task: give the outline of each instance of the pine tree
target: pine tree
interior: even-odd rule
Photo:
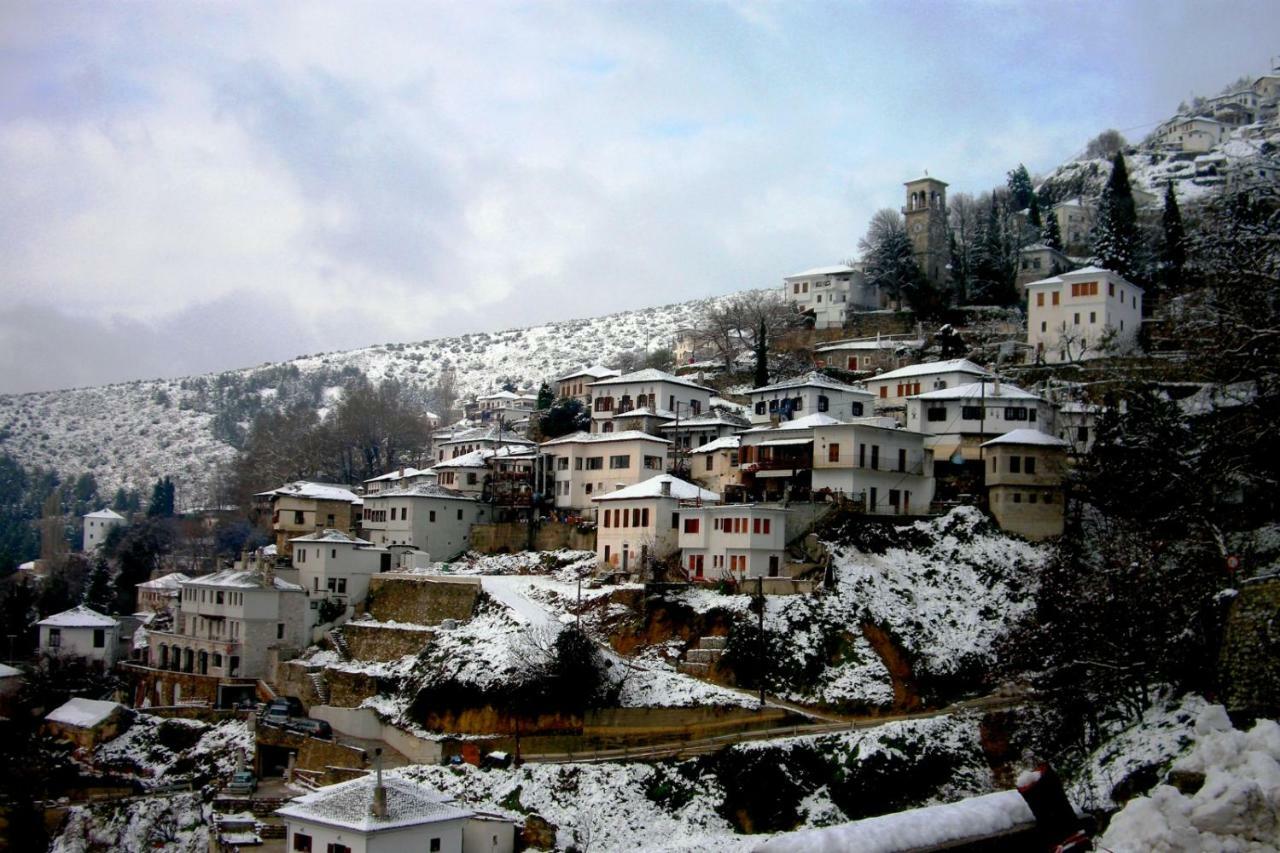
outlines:
[[[1059,223],[1056,215],[1051,210],[1046,218],[1041,238],[1042,242],[1046,245],[1058,251],[1062,251],[1063,248]]]
[[[768,333],[765,319],[761,317],[755,343],[755,366],[754,387],[759,388],[768,385],[769,381],[768,356]]]
[[[115,593],[113,586],[110,567],[107,561],[103,556],[99,555],[95,560],[86,583],[83,603],[92,609],[102,613],[110,613],[113,608]]]
[[[1173,183],[1172,180],[1167,184],[1162,217],[1163,237],[1160,256],[1164,281],[1167,287],[1176,290],[1181,286],[1183,271],[1186,261],[1186,235]]]
[[[1009,172],[1007,176],[1007,185],[1011,196],[1010,203],[1013,210],[1021,210],[1030,206],[1034,197],[1034,190],[1029,173],[1022,163],[1017,168]]]
[[[537,397],[536,406],[536,410],[541,411],[549,409],[554,401],[554,395],[548,383],[543,382],[540,387]]]
[[[1003,224],[997,201],[993,193],[987,219],[978,232],[973,260],[974,297],[982,304],[1008,304],[1013,301],[1011,267],[1006,258],[1006,242]]]
[[[1138,238],[1136,208],[1122,152],[1117,152],[1113,160],[1112,173],[1100,197],[1097,219],[1093,231],[1093,251],[1098,264],[1130,280],[1134,274],[1137,243]]]
[[[146,514],[150,517],[170,517],[174,515],[176,494],[174,484],[169,476],[157,480],[153,488],[152,497]]]
[[[1033,192],[1029,207],[1028,223],[1037,230],[1038,235],[1043,229],[1042,217],[1037,196]]]
[[[949,231],[949,268],[951,297],[955,305],[966,305],[968,288],[968,271],[966,263],[954,230]]]

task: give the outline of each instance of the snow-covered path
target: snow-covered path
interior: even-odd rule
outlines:
[[[526,593],[535,587],[534,579],[538,576],[504,575],[485,575],[480,578],[482,587],[487,594],[510,609],[520,621],[533,626],[545,626],[555,631],[561,629],[561,622],[555,614],[551,613],[540,603],[530,598]]]

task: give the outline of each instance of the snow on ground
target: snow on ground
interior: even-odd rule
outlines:
[[[226,720],[213,725],[194,720],[176,718],[170,719],[139,713],[126,732],[95,749],[95,762],[98,767],[131,774],[139,778],[145,788],[229,775],[235,769],[237,749],[252,759],[254,740],[243,719]]]
[[[1172,770],[1204,775],[1204,782],[1195,793],[1185,793],[1170,785],[1159,785],[1149,796],[1136,798],[1114,817],[1099,843],[1116,853],[1193,853],[1197,851],[1232,851],[1252,853],[1280,850],[1280,724],[1273,720],[1259,720],[1249,732],[1235,730],[1221,705],[1203,707],[1195,719],[1195,748],[1174,763]]]
[[[1113,797],[1116,786],[1129,780],[1137,773],[1161,773],[1194,742],[1193,726],[1198,715],[1207,707],[1206,700],[1194,694],[1174,699],[1167,697],[1157,701],[1145,714],[1141,722],[1120,730],[1090,755],[1081,771],[1075,774],[1067,790],[1071,800],[1080,807],[1092,811],[1110,810],[1121,806]]]
[[[151,853],[155,850],[164,850],[173,853],[206,853],[210,848],[210,809],[202,801],[200,793],[183,793],[170,796],[139,798],[121,802],[72,807],[69,811],[63,832],[51,844],[49,853],[84,853],[88,851],[109,850],[118,853]]]
[[[618,703],[623,707],[676,707],[725,706],[753,708],[758,705],[757,699],[748,693],[730,689],[680,673],[669,664],[656,660],[618,658],[626,669]]]

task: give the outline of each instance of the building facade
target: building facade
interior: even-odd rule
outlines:
[[[874,376],[866,380],[867,389],[873,394],[877,411],[902,407],[909,397],[931,391],[953,388],[971,383],[983,378],[994,376],[991,372],[966,358],[943,361],[911,365]]]
[[[905,183],[906,200],[902,212],[905,218],[905,226],[913,247],[916,260],[922,273],[935,287],[946,284],[950,259],[950,236],[946,198],[947,183],[927,176]]]
[[[51,657],[80,658],[109,669],[117,660],[119,653],[121,625],[114,617],[97,612],[86,606],[80,605],[71,609],[48,617],[38,622],[40,654]]]
[[[287,557],[291,552],[291,539],[333,528],[355,534],[362,499],[345,486],[307,481],[297,481],[255,496],[260,500],[266,502],[271,511],[272,527],[278,554]]]
[[[814,429],[812,489],[862,501],[865,512],[876,514],[911,515],[927,513],[934,497],[933,455],[923,434],[900,428],[891,418],[869,418],[862,422],[821,426]]]
[[[597,556],[602,570],[645,574],[651,560],[664,560],[675,554],[678,548],[678,531],[684,511],[681,505],[718,503],[719,495],[667,474],[663,474],[648,480],[595,498],[597,505]]]
[[[1028,295],[1028,321],[1027,344],[1037,361],[1054,362],[1070,362],[1112,354],[1127,353],[1136,346],[1142,319],[1142,289],[1111,271],[1092,266],[1028,283],[1025,287]]]
[[[1040,540],[1062,535],[1065,515],[1063,480],[1066,463],[1067,442],[1039,431],[1024,428],[1011,431],[983,444],[986,453],[985,476],[990,511],[1002,529],[1032,540]]]
[[[540,444],[548,477],[548,485],[557,509],[585,510],[594,506],[593,498],[664,474],[670,441],[639,431],[606,433],[575,433]]]
[[[767,424],[776,419],[791,420],[813,414],[824,414],[838,420],[848,420],[870,414],[874,398],[870,391],[834,380],[819,373],[812,373],[805,377],[750,390],[750,420],[753,425]]]
[[[472,525],[490,520],[490,507],[478,499],[477,494],[470,494],[436,485],[422,484],[396,490],[390,490],[368,498],[365,505],[365,532],[373,544],[382,547],[403,546],[427,552],[445,560],[469,548]]]
[[[673,420],[696,417],[710,409],[712,390],[688,380],[656,369],[646,369],[594,382],[589,386],[592,397],[591,432],[598,433],[638,430],[656,434],[658,427]]]
[[[367,598],[370,576],[390,569],[391,555],[386,549],[372,546],[370,542],[336,530],[326,530],[321,533],[293,539],[292,563],[307,601],[305,626],[309,629],[326,620],[321,610],[321,602],[330,601],[342,609],[338,618],[345,618],[349,608],[361,603]]]
[[[1052,434],[1055,430],[1054,408],[1052,404],[1033,393],[996,379],[923,393],[907,400],[907,429],[926,435],[925,447],[932,450],[935,462],[974,462],[982,457],[981,446],[991,438],[1024,427]]]
[[[682,508],[678,541],[682,566],[691,582],[730,579],[741,582],[750,578],[784,576],[787,509],[781,507],[744,504]]]
[[[83,536],[82,551],[90,552],[102,545],[111,529],[127,524],[126,518],[110,509],[105,508],[83,516]]]

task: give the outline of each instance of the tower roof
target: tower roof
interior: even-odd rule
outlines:
[[[904,187],[913,184],[925,182],[930,182],[942,185],[943,186],[949,186],[948,183],[939,179],[926,174],[915,179],[904,182]]]

